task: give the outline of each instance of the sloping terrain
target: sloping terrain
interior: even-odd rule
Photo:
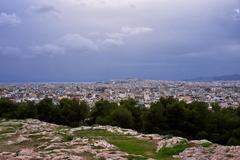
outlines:
[[[132,130],[109,126],[92,126],[94,127],[85,126],[74,128],[52,124],[33,119],[29,119],[25,120],[0,120],[0,160],[10,159],[11,160],[28,160],[33,159],[39,160],[43,159],[50,160],[57,160],[66,159],[70,160],[95,159],[110,159],[114,160],[129,159],[158,159],[169,160],[173,159],[196,160],[204,159],[221,160],[227,159],[240,160],[240,146],[221,146],[210,142],[206,140],[201,140],[189,141],[186,139],[179,137],[163,136],[155,134],[142,134]]]

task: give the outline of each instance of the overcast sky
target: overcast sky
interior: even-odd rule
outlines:
[[[124,0],[11,0],[0,0],[0,81],[4,82],[55,81],[96,81],[127,78],[132,77],[148,79],[163,79],[179,80],[202,76],[213,76],[227,74],[240,74],[240,0]]]

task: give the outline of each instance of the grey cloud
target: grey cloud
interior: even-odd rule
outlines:
[[[229,52],[238,52],[239,54],[240,50],[240,44],[230,44],[220,47],[222,50]],[[227,52],[226,54],[228,54]]]
[[[102,44],[105,46],[113,45],[120,46],[124,44],[124,42],[120,39],[105,39]]]
[[[115,45],[120,46],[124,44],[124,40],[128,37],[144,34],[148,33],[153,31],[153,29],[148,27],[122,27],[120,31],[121,32],[109,33],[106,34],[107,38],[103,42],[104,45],[109,44],[107,45],[111,44]]]
[[[240,57],[240,44],[239,44],[233,43],[235,44],[226,44],[222,46],[217,47],[219,48],[215,48],[212,50],[209,51],[215,53],[215,55],[217,58],[221,58],[220,57],[224,59],[226,58],[239,59]]]
[[[67,34],[55,41],[55,42],[47,44],[40,46],[34,46],[29,49],[35,53],[35,55],[48,55],[52,56],[59,55],[64,55],[72,53],[83,53],[93,51],[97,51],[98,49],[97,45],[91,40],[80,35],[76,34]]]
[[[129,35],[137,35],[146,33],[154,31],[152,30],[154,29],[147,27],[137,27],[133,28],[129,27],[122,27],[121,30],[121,32],[126,34]]]
[[[0,55],[5,56],[14,56],[19,55],[20,52],[21,54],[21,50],[19,48],[15,47],[6,46],[2,47],[0,45]]]
[[[127,34],[121,33],[107,33],[107,35],[106,33],[107,37],[117,39],[121,39],[127,36]]]
[[[224,44],[220,46],[215,46],[211,48],[208,48],[208,50],[202,51],[199,50],[195,52],[191,52],[184,54],[180,55],[186,58],[197,58],[206,57],[211,58],[216,60],[217,59],[238,58],[240,58],[240,54],[239,56],[240,50],[240,44],[232,43],[234,44]]]
[[[130,2],[129,7],[135,9],[136,7],[136,5],[135,5],[131,3]]]
[[[152,30],[151,28],[143,27],[129,28],[131,27],[122,27],[122,28],[120,32],[102,34],[95,32],[88,34],[94,37],[103,36],[102,40],[95,41],[89,38],[84,37],[78,34],[68,34],[63,36],[54,42],[43,45],[31,47],[31,51],[32,51],[37,55],[48,55],[52,56],[59,55],[64,55],[68,53],[77,53],[96,52],[100,50],[98,49],[107,48],[113,46],[122,46],[124,43],[124,38],[137,35],[142,34],[149,32],[153,31]]]
[[[95,7],[99,6],[103,7],[104,5],[104,7],[115,6],[121,6],[133,8],[136,8],[135,2],[140,1],[138,0],[126,0],[122,1],[116,0],[76,0],[74,1],[78,3],[76,4],[79,4],[83,6],[95,6]]]
[[[107,33],[107,36],[111,38],[119,38],[119,39],[130,36],[138,35],[148,33],[153,31],[153,29],[148,27],[122,27],[120,31],[120,32],[111,33]]]
[[[240,8],[236,8],[238,9],[234,9],[233,12],[234,12],[233,15],[234,20],[239,21],[240,19]]]
[[[0,25],[13,25],[21,23],[21,18],[16,15],[15,13],[9,14],[2,12],[0,14]]]
[[[44,5],[35,6],[31,6],[28,10],[29,11],[37,13],[58,13],[56,14],[62,13],[54,7],[55,6],[49,5],[44,4]]]
[[[97,45],[91,40],[78,34],[70,34],[66,35],[61,38],[57,41],[57,44],[63,47],[71,50],[74,51],[80,52],[95,51],[98,49]]]
[[[47,45],[40,46],[36,46],[31,48],[31,51],[36,55],[43,55],[43,54],[51,56],[58,55],[64,55],[65,53],[65,49],[57,45],[53,44],[45,44]]]
[[[101,34],[96,32],[91,33],[88,35],[93,35],[93,37],[97,36],[103,36],[101,40],[95,41],[89,38],[84,37],[78,34],[69,34],[65,35],[54,41],[53,42],[42,45],[38,45],[34,46],[28,48],[29,53],[34,53],[31,55],[26,55],[30,57],[33,56],[48,56],[52,57],[61,55],[74,54],[78,54],[90,52],[97,52],[101,49],[106,48],[113,46],[121,46],[125,44],[124,40],[128,37],[134,36],[152,31],[152,29],[151,28],[143,27],[129,28],[131,27],[122,27],[120,32],[112,33]]]

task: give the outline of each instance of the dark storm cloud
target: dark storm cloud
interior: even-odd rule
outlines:
[[[240,2],[236,0],[206,0],[200,1],[178,0],[171,1],[167,0],[129,0],[125,1],[109,0],[100,1],[96,0],[60,0],[44,1],[23,0],[14,6],[9,1],[3,0],[0,4],[0,49],[0,77],[6,77],[10,80],[22,80],[21,72],[25,79],[42,80],[56,80],[60,81],[69,80],[98,80],[131,77],[137,77],[153,79],[184,79],[194,77],[225,74],[239,73],[240,63],[240,34],[239,30],[240,24]],[[45,13],[43,14],[28,14],[26,9],[32,13]],[[58,15],[62,15],[57,18],[51,14]],[[8,72],[2,68],[8,67]]]

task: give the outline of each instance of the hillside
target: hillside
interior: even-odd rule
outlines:
[[[109,126],[93,126],[95,127],[84,126],[76,128],[71,128],[48,123],[32,119],[25,120],[0,120],[0,159],[3,160],[7,159],[16,160],[41,159],[52,160],[71,159],[69,160],[96,159],[111,159],[115,160],[134,159],[163,159],[167,160],[176,159],[188,159],[190,158],[198,160],[203,159],[211,159],[218,160],[231,159],[235,160],[239,159],[240,153],[240,146],[221,146],[210,142],[206,140],[197,140],[189,141],[186,139],[179,137],[163,136],[155,134],[142,134],[132,130]]]

